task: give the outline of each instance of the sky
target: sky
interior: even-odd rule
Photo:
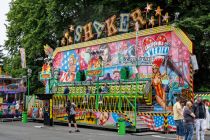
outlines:
[[[9,2],[12,0],[0,0],[0,45],[4,45],[4,41],[7,39],[6,36],[6,28],[4,24],[7,24],[6,18],[7,20],[6,13],[10,12],[9,11]],[[5,54],[6,52],[4,49],[3,53]]]

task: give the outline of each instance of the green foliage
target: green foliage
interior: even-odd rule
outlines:
[[[138,7],[142,9],[145,8],[147,3],[153,3],[153,10],[159,5],[168,12],[171,18],[171,23],[175,22],[176,25],[185,31],[192,40],[195,47],[195,52],[198,58],[200,69],[196,74],[195,79],[195,88],[198,89],[203,84],[210,80],[209,73],[209,66],[210,58],[208,57],[210,44],[208,37],[210,33],[210,16],[209,12],[210,6],[210,0],[162,0],[158,1],[150,0],[145,1],[133,0],[61,0],[12,0],[9,13],[7,14],[8,20],[7,35],[8,39],[5,43],[6,48],[11,55],[11,58],[7,58],[4,63],[4,70],[6,71],[16,78],[26,74],[26,70],[23,70],[20,66],[20,57],[18,52],[19,48],[25,48],[26,54],[27,66],[32,69],[33,73],[31,78],[32,84],[32,92],[44,86],[38,80],[38,74],[44,61],[36,61],[34,60],[40,57],[45,57],[43,46],[48,43],[53,49],[60,46],[60,41],[64,32],[70,25],[83,25],[88,22],[96,20],[104,22],[108,17],[114,14],[119,15],[119,13],[126,13]],[[180,15],[177,21],[174,21],[174,16],[175,12],[180,12]],[[198,77],[201,75],[206,75],[202,78]],[[203,56],[207,59],[204,61]],[[207,33],[207,36],[204,34]]]

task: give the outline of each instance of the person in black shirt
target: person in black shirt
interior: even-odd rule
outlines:
[[[66,86],[64,90],[64,95],[66,95],[66,102],[68,98],[67,99],[67,95],[68,95],[70,91],[68,87]]]
[[[205,127],[206,111],[204,103],[202,101],[200,96],[198,96],[197,99],[196,103],[194,103],[193,107],[193,111],[195,115],[195,119],[196,133],[197,140],[204,140],[205,131]]]
[[[70,91],[68,87],[66,86],[64,90],[64,94],[66,95],[69,94]]]

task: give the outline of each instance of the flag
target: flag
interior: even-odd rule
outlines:
[[[25,53],[25,49],[24,48],[20,48],[21,60],[21,64],[22,68],[26,68],[26,62]]]
[[[140,116],[140,117],[145,123],[148,127],[149,128],[152,130],[157,131],[164,131],[164,117],[160,116],[156,116],[144,115],[145,116]]]
[[[157,131],[164,131],[164,117],[162,116],[154,116],[154,125],[155,123],[154,130]]]
[[[169,131],[176,131],[175,121],[174,120],[173,116],[168,116],[168,127]]]

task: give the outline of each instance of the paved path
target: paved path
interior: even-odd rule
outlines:
[[[0,122],[0,140],[141,140],[139,139],[148,140],[175,140],[175,135],[173,134],[162,134],[153,132],[139,133],[131,133],[124,135],[126,136],[121,136],[117,135],[117,132],[104,130],[91,129],[87,128],[80,128],[81,132],[77,133],[68,133],[68,127],[66,126],[62,126],[56,125],[52,127],[48,127],[44,126],[40,123],[31,123],[23,124],[20,122]],[[207,139],[205,140],[210,139],[210,136],[209,136],[205,138]]]

